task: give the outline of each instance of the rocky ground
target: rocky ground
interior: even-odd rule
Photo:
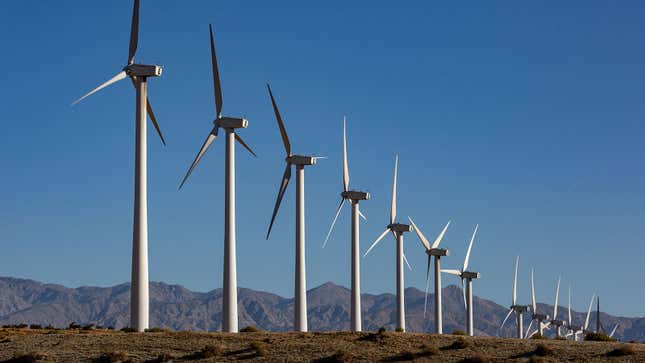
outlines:
[[[457,362],[494,362],[503,361],[526,362],[582,362],[605,361],[645,362],[645,344],[633,343],[579,342],[548,340],[524,340],[488,337],[464,337],[460,336],[400,333],[280,333],[258,332],[233,334],[177,332],[133,333],[94,330],[0,329],[0,362],[175,362],[192,361],[215,362],[247,361],[270,362],[396,362],[400,361]]]

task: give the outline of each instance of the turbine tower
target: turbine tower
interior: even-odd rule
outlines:
[[[397,277],[397,324],[396,329],[405,332],[405,314],[404,291],[404,272],[403,263],[405,262],[411,270],[403,251],[403,237],[404,233],[413,231],[413,227],[407,224],[395,223],[396,215],[397,171],[398,173],[398,154],[395,160],[394,176],[393,180],[392,195],[390,221],[385,230],[373,243],[366,252],[365,257],[390,231],[396,239],[397,253],[396,259]]]
[[[556,288],[554,307],[553,316],[552,320],[546,324],[545,328],[549,328],[552,326],[556,327],[555,328],[556,338],[559,338],[561,336],[560,327],[565,323],[561,320],[557,319],[558,306],[558,302],[560,282],[560,277],[558,277]]]
[[[427,262],[426,280],[424,306],[424,318],[427,310],[427,301],[429,286],[429,276],[430,272],[431,258],[434,257],[435,263],[434,273],[435,275],[434,293],[435,303],[435,316],[436,334],[442,334],[442,306],[441,275],[440,258],[443,256],[449,256],[449,250],[441,248],[439,246],[450,224],[450,220],[446,225],[431,246],[427,239],[411,218],[409,217],[410,222],[412,226],[423,246],[428,257]]]
[[[351,307],[350,315],[351,323],[351,330],[357,332],[362,332],[361,306],[360,271],[360,242],[359,233],[360,229],[359,216],[365,218],[359,208],[359,201],[370,199],[370,193],[349,189],[349,176],[347,152],[346,121],[344,117],[343,128],[343,191],[341,194],[341,200],[323,245],[323,249],[328,241],[345,201],[349,200],[352,208],[352,229],[351,233],[352,245],[352,260]]]
[[[539,314],[537,311],[537,307],[535,291],[534,282],[534,271],[535,270],[531,269],[531,287],[532,309],[532,319],[529,324],[528,328],[525,335],[527,338],[531,338],[535,333],[539,333],[543,337],[543,329],[546,324],[545,322],[550,320],[548,314]],[[536,321],[538,326],[535,332],[530,334],[531,327],[534,321]]]
[[[296,170],[296,258],[295,281],[295,289],[294,298],[295,302],[294,311],[295,316],[294,323],[294,327],[296,331],[307,332],[306,274],[305,255],[305,211],[304,188],[304,167],[316,164],[318,157],[313,156],[293,155],[291,152],[290,142],[276,103],[269,85],[267,86],[286,153],[286,166],[279,189],[275,206],[272,215],[266,238],[268,241],[272,227],[283,197],[291,177],[291,166],[295,164]]]
[[[517,256],[515,262],[515,269],[513,286],[512,301],[509,311],[502,323],[500,327],[500,332],[503,327],[505,323],[512,313],[515,312],[516,316],[517,328],[517,338],[522,340],[523,336],[523,321],[522,316],[524,312],[528,310],[528,307],[525,305],[517,305],[517,276],[519,260],[519,256]]]
[[[476,225],[470,242],[467,251],[462,270],[448,269],[442,269],[441,272],[451,274],[460,277],[462,286],[462,290],[464,294],[464,302],[467,314],[467,334],[473,337],[474,333],[473,304],[472,291],[472,280],[480,277],[480,272],[467,271],[471,251],[474,240],[478,229],[478,225]],[[464,286],[464,280],[466,280],[465,289]]]
[[[213,37],[212,24],[209,27],[211,58],[214,89],[216,117],[213,122],[214,126],[208,135],[178,188],[181,189],[202,158],[218,135],[219,127],[225,131],[226,143],[225,166],[225,191],[224,195],[225,203],[224,243],[223,288],[222,331],[227,332],[238,332],[237,291],[236,264],[236,227],[235,194],[235,144],[236,140],[253,155],[258,157],[234,130],[248,127],[248,121],[244,118],[237,118],[222,116],[222,109],[223,101],[217,61]]]
[[[138,44],[139,12],[139,0],[135,0],[131,26],[128,62],[118,74],[72,103],[74,105],[93,94],[110,85],[129,77],[136,90],[136,111],[135,180],[134,203],[133,242],[131,288],[131,317],[130,326],[137,331],[142,332],[149,327],[149,291],[148,268],[148,234],[147,211],[147,140],[146,111],[149,116],[164,146],[165,141],[147,97],[147,78],[161,76],[163,67],[155,65],[136,64],[134,60]]]

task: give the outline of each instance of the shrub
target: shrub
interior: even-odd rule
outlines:
[[[542,344],[539,344],[533,353],[534,355],[544,357],[552,354],[553,353],[552,349]]]
[[[247,326],[241,329],[240,332],[247,333],[260,332],[260,331],[256,326],[250,325],[251,326]]]
[[[14,328],[20,329],[24,329],[28,327],[28,325],[26,324],[19,324],[14,326],[16,327]]]
[[[616,340],[603,333],[587,333],[584,338],[585,341],[601,341],[612,342]]]
[[[380,334],[385,334],[383,333],[387,332],[387,329],[383,326],[381,326],[378,330],[377,332]]]
[[[145,332],[150,333],[162,333],[169,332],[169,330],[157,327],[155,327],[151,328],[145,329]]]
[[[198,352],[198,356],[203,359],[215,357],[221,355],[223,350],[222,350],[221,346],[212,345],[208,345],[204,347]]]
[[[38,324],[32,324],[28,327],[31,329],[36,329],[34,330],[42,329],[42,326]]]
[[[122,332],[129,333],[133,333],[137,331],[133,328],[129,327],[123,327],[123,328],[119,330]]]
[[[452,335],[466,336],[467,334],[462,330],[457,330],[453,331]]]
[[[464,349],[468,347],[469,347],[469,342],[463,338],[460,338],[456,340],[451,344],[444,349],[451,349],[449,350],[458,349]]]
[[[128,361],[128,354],[127,352],[119,351],[113,351],[115,352],[110,352],[104,353],[92,361],[94,363],[117,363],[124,362]]]
[[[13,358],[10,359],[6,362],[17,363],[31,363],[42,362],[40,363],[49,362],[53,362],[46,354],[38,352],[33,352],[25,353],[21,352],[17,352],[13,354]]]
[[[404,332],[404,331],[401,327],[397,327],[395,330],[395,332]]]
[[[93,324],[89,324],[82,326],[81,330],[93,330],[95,329],[95,325]]]
[[[45,329],[51,330],[55,330],[56,328],[52,325],[50,324],[46,326]]]
[[[481,355],[476,355],[476,356],[465,358],[459,361],[461,363],[486,363],[490,361],[488,358]]]
[[[633,346],[625,344],[624,344],[608,352],[606,355],[610,357],[619,357],[631,355],[635,354],[636,352]]]
[[[567,340],[566,337],[560,336],[559,337],[555,337],[554,340],[566,341]]]
[[[81,325],[74,322],[73,322],[69,324],[68,329],[72,330],[73,329],[81,329]]]
[[[532,335],[530,339],[549,339],[538,332],[533,335]]]
[[[255,352],[256,357],[263,357],[267,355],[267,345],[261,342],[252,342],[251,344],[251,348],[256,351]]]

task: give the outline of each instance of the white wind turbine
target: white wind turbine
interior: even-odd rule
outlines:
[[[74,105],[93,94],[110,85],[129,77],[136,90],[136,120],[135,173],[134,213],[131,288],[131,299],[130,303],[131,315],[130,326],[137,331],[142,332],[149,327],[149,290],[148,267],[148,234],[147,211],[147,134],[146,111],[149,116],[164,146],[165,141],[158,125],[157,121],[147,97],[147,78],[162,76],[162,66],[139,64],[133,62],[138,46],[139,10],[139,0],[134,0],[129,46],[128,63],[117,75],[72,103]]]
[[[227,332],[238,332],[237,291],[236,264],[236,231],[235,190],[235,144],[236,140],[252,154],[256,155],[237,133],[235,129],[248,127],[248,121],[244,118],[235,118],[222,116],[223,101],[212,29],[209,25],[212,73],[213,77],[216,116],[213,122],[214,126],[208,135],[182,181],[179,186],[180,190],[218,135],[219,128],[223,129],[226,134],[225,175],[225,212],[224,235],[223,292],[222,317],[222,331]]]
[[[548,321],[549,317],[547,314],[539,314],[537,311],[537,307],[535,291],[534,282],[534,272],[532,268],[531,273],[531,287],[532,309],[532,319],[529,324],[528,328],[525,335],[528,338],[532,337],[535,333],[539,333],[543,337],[543,329],[546,324],[545,321]],[[538,325],[536,331],[530,334],[531,327],[534,321],[536,321]]]
[[[304,332],[308,331],[307,324],[306,276],[305,253],[305,211],[304,188],[304,166],[315,165],[319,157],[311,156],[293,155],[291,152],[291,147],[289,139],[276,103],[269,85],[267,85],[272,104],[285,149],[286,153],[286,167],[281,182],[266,238],[268,240],[269,236],[283,197],[291,177],[291,166],[296,165],[296,259],[294,309],[294,327],[296,331]]]
[[[349,189],[349,176],[347,152],[346,121],[344,117],[343,126],[343,191],[341,194],[341,200],[323,245],[323,249],[328,241],[338,217],[345,202],[349,199],[352,209],[352,227],[351,231],[352,247],[352,262],[351,269],[352,273],[351,292],[351,308],[350,312],[351,330],[358,332],[362,331],[361,306],[360,271],[360,229],[359,216],[365,218],[359,208],[359,201],[370,199],[370,193],[359,191]]]
[[[505,323],[512,313],[515,312],[516,316],[517,332],[517,338],[522,339],[523,337],[523,321],[522,317],[523,313],[529,309],[526,305],[517,305],[517,276],[519,260],[519,256],[517,256],[515,262],[515,267],[512,298],[512,303],[510,307],[509,311],[502,323],[500,327],[500,332],[503,327]]]
[[[585,321],[583,326],[579,327],[579,329],[573,333],[574,335],[574,340],[578,340],[578,335],[581,334],[586,334],[591,332],[592,331],[588,330],[588,326],[590,321],[590,317],[591,311],[595,297],[595,293],[592,295],[586,316]]]
[[[470,242],[468,247],[462,270],[448,269],[443,269],[440,271],[460,277],[464,296],[464,302],[467,312],[466,316],[467,320],[467,331],[468,335],[473,336],[474,334],[473,306],[472,289],[472,280],[480,277],[480,272],[467,271],[470,255],[475,237],[478,229],[478,225],[476,225]],[[464,279],[467,281],[464,289]]]
[[[449,256],[449,250],[441,248],[439,246],[450,224],[450,220],[446,225],[431,246],[427,239],[411,218],[409,217],[410,222],[412,226],[423,246],[428,257],[427,262],[426,280],[424,306],[424,318],[426,313],[429,284],[429,276],[430,272],[431,258],[434,257],[435,263],[434,273],[435,275],[434,293],[435,303],[435,316],[436,334],[442,334],[442,302],[440,258],[443,256]]]
[[[558,302],[560,282],[560,277],[558,277],[558,281],[557,281],[555,297],[554,308],[552,320],[545,325],[544,328],[549,328],[552,326],[556,327],[555,328],[556,338],[559,338],[561,335],[560,328],[564,323],[564,321],[557,319],[558,306]]]
[[[396,257],[397,279],[397,330],[405,331],[405,315],[404,292],[404,272],[403,263],[405,262],[411,270],[411,268],[403,251],[403,234],[413,230],[412,226],[405,224],[395,223],[396,215],[397,171],[398,173],[398,154],[395,161],[392,195],[390,222],[383,233],[377,238],[369,248],[364,255],[365,257],[388,233],[392,233],[396,239],[397,253]]]
[[[573,324],[572,316],[571,311],[571,289],[569,286],[568,293],[568,308],[567,325],[566,323],[567,329],[567,333],[565,334],[565,338],[567,338],[571,336],[573,336],[574,341],[578,341],[578,333],[581,329],[582,331],[582,326],[576,325]]]

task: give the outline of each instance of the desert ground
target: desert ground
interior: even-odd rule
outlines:
[[[130,333],[104,330],[0,329],[0,362],[231,362],[235,361],[266,362],[395,362],[403,361],[434,362],[590,362],[598,361],[625,362],[645,362],[645,344],[612,342],[580,342],[549,340],[524,340],[489,337],[467,337],[452,335],[417,334],[388,332],[384,333],[357,333],[341,332],[319,333],[285,333],[251,332],[235,334],[184,332],[162,332]]]

